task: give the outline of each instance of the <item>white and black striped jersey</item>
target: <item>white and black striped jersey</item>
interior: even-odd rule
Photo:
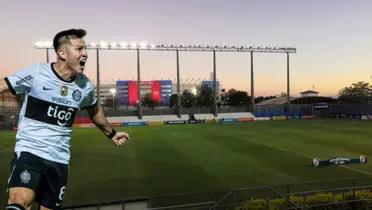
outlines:
[[[23,69],[16,73],[5,78],[6,83],[13,94],[23,94],[25,95],[19,118],[18,131],[16,137],[15,153],[26,151],[43,158],[52,161],[65,164],[69,164],[70,154],[70,142],[74,117],[77,110],[96,105],[96,99],[93,85],[85,75],[79,74],[71,81],[66,81],[57,74],[52,64],[36,64]]]

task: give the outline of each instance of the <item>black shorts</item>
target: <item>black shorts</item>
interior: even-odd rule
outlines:
[[[50,209],[57,209],[61,206],[63,199],[66,187],[67,178],[68,170],[68,165],[46,160],[42,158],[27,152],[21,152],[19,156],[15,155],[11,163],[11,173],[8,182],[8,188],[17,187],[23,187],[31,189],[36,193],[35,201],[41,205]]]

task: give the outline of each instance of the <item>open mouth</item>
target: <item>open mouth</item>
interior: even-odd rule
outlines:
[[[83,67],[85,66],[86,60],[84,59],[85,60],[80,60],[80,66]]]

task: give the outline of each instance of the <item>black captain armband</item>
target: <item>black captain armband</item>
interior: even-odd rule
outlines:
[[[115,129],[112,129],[112,132],[110,134],[106,135],[109,139],[112,139],[116,134],[117,133]]]

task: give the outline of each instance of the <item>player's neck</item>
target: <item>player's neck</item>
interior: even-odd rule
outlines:
[[[54,69],[55,69],[56,73],[63,79],[67,81],[70,81],[74,79],[76,75],[64,64],[59,62],[55,62],[57,63],[52,64]]]

